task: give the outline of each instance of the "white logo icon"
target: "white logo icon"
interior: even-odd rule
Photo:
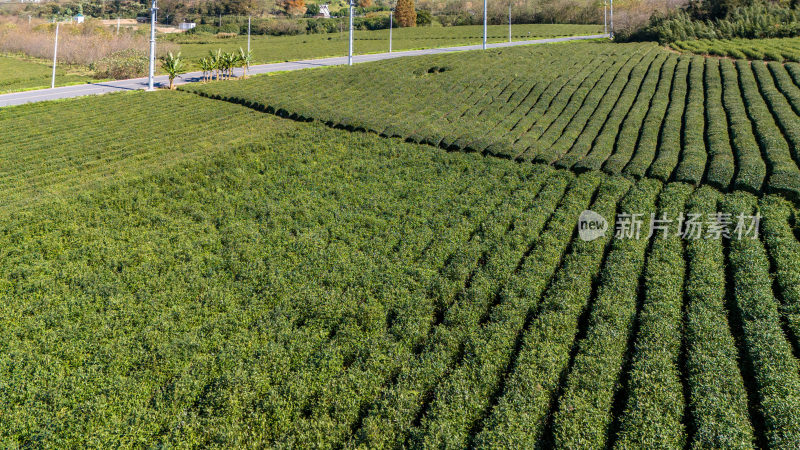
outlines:
[[[589,210],[585,210],[579,215],[578,227],[579,237],[584,241],[589,242],[604,236],[608,228],[608,224],[604,217],[593,211]]]

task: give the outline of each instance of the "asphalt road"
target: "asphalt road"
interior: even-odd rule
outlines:
[[[113,92],[148,89],[148,78],[132,79],[68,86],[0,95],[0,107],[17,105],[28,103],[101,94]],[[259,74],[347,64],[347,56],[258,65],[250,66],[249,74]],[[405,51],[399,51],[388,53],[357,55],[353,58],[354,63],[362,63],[402,57],[437,54],[481,49],[481,44],[476,45]],[[487,48],[498,48],[523,45],[551,43],[602,38],[609,35],[602,35],[579,36],[531,40],[487,44]],[[202,72],[189,72],[176,79],[176,84],[182,84],[201,81]],[[154,78],[155,86],[163,87],[168,85],[168,78],[165,74]],[[237,69],[236,74],[241,74],[241,70]]]

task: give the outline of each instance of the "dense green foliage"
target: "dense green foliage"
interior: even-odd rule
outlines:
[[[651,17],[649,24],[645,27],[615,36],[616,40],[650,40],[666,43],[696,39],[728,39],[741,38],[752,39],[794,37],[800,35],[800,9],[778,4],[755,2],[748,6],[721,7],[719,11],[712,12],[689,10],[677,10],[667,15],[655,14]],[[715,2],[721,4],[727,3],[723,0]]]
[[[648,44],[572,43],[419,58],[412,61],[386,61],[365,66],[288,74],[253,79],[244,83],[195,85],[182,88],[210,97],[223,99],[280,115],[319,120],[332,126],[369,131],[454,150],[475,151],[513,159],[546,163],[578,171],[593,170],[695,184],[708,183],[722,189],[734,188],[756,192],[779,192],[795,199],[800,195],[798,116],[800,65],[770,65],[707,61],[700,57],[675,55]],[[327,86],[322,93],[315,87]]]
[[[117,94],[2,109],[0,122],[0,344],[0,445],[4,447],[90,447],[553,448],[796,448],[800,443],[800,292],[798,187],[800,66],[675,55],[653,46],[585,43],[418,58],[186,87],[191,91]],[[610,220],[607,232],[594,241],[583,241],[575,224],[587,208]],[[620,213],[641,214],[639,238],[619,237],[613,218]],[[761,213],[761,234],[735,238],[736,215]],[[711,232],[718,211],[731,214],[733,238],[715,239]],[[650,220],[666,217],[668,233],[648,234]],[[701,213],[703,239],[692,235],[688,220]],[[149,122],[170,124],[154,134],[142,126]]]
[[[800,38],[784,38],[780,39],[722,39],[718,40],[704,39],[674,42],[670,46],[679,51],[707,55],[736,58],[736,59],[769,60],[781,62],[800,62]]]

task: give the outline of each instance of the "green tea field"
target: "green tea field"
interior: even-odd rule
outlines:
[[[740,39],[728,40],[712,40],[706,39],[690,41],[680,41],[670,45],[677,51],[722,57],[729,57],[737,59],[768,60],[783,62],[800,62],[800,38],[774,38],[755,40]]]
[[[0,110],[0,411],[0,447],[537,448],[800,448],[800,136],[800,65],[679,56],[653,44],[569,43],[410,58],[185,86],[180,91],[135,92],[25,105]],[[586,209],[608,220],[607,230],[587,239],[583,219]]]
[[[732,188],[755,192],[781,192],[797,198],[800,193],[800,174],[796,162],[800,160],[800,65],[710,59],[697,56],[678,56],[651,44],[574,43],[570,44],[418,58],[413,61],[388,61],[349,70],[342,68],[254,79],[236,84],[191,85],[184,88],[205,95],[282,113],[317,119],[335,126],[366,130],[451,149],[484,152],[510,158],[550,164],[579,171],[601,170],[607,173],[680,181],[692,184],[706,183],[724,189]],[[314,87],[327,86],[327,92],[319,93]]]

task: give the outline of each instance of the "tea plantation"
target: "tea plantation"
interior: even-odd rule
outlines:
[[[332,126],[369,131],[455,150],[476,151],[514,159],[551,164],[576,171],[601,170],[606,173],[679,181],[694,184],[706,183],[721,189],[741,189],[752,193],[779,192],[796,199],[800,194],[800,173],[795,162],[800,160],[800,65],[726,60],[672,54],[653,44],[574,43],[435,56],[406,61],[396,60],[361,66],[253,79],[239,84],[188,85],[185,89],[283,115],[317,119]],[[328,87],[322,94],[316,86]]]
[[[800,92],[795,66],[675,55],[651,44],[585,43],[533,47],[399,60],[184,87],[185,92],[130,93],[2,109],[0,148],[0,438],[3,447],[560,448],[798,448],[800,444],[800,227],[797,123]],[[593,241],[581,239],[577,219],[587,208],[610,220],[608,231]],[[639,239],[614,232],[614,216],[638,213],[644,222]],[[758,234],[738,236],[733,228],[737,215],[760,216]],[[650,237],[646,226],[654,218],[672,218]],[[726,217],[732,221],[729,239],[718,229]]]
[[[739,59],[768,60],[783,62],[800,62],[800,38],[775,38],[757,40],[749,39],[715,40],[703,39],[691,41],[682,41],[676,42],[670,45],[678,51]]]

